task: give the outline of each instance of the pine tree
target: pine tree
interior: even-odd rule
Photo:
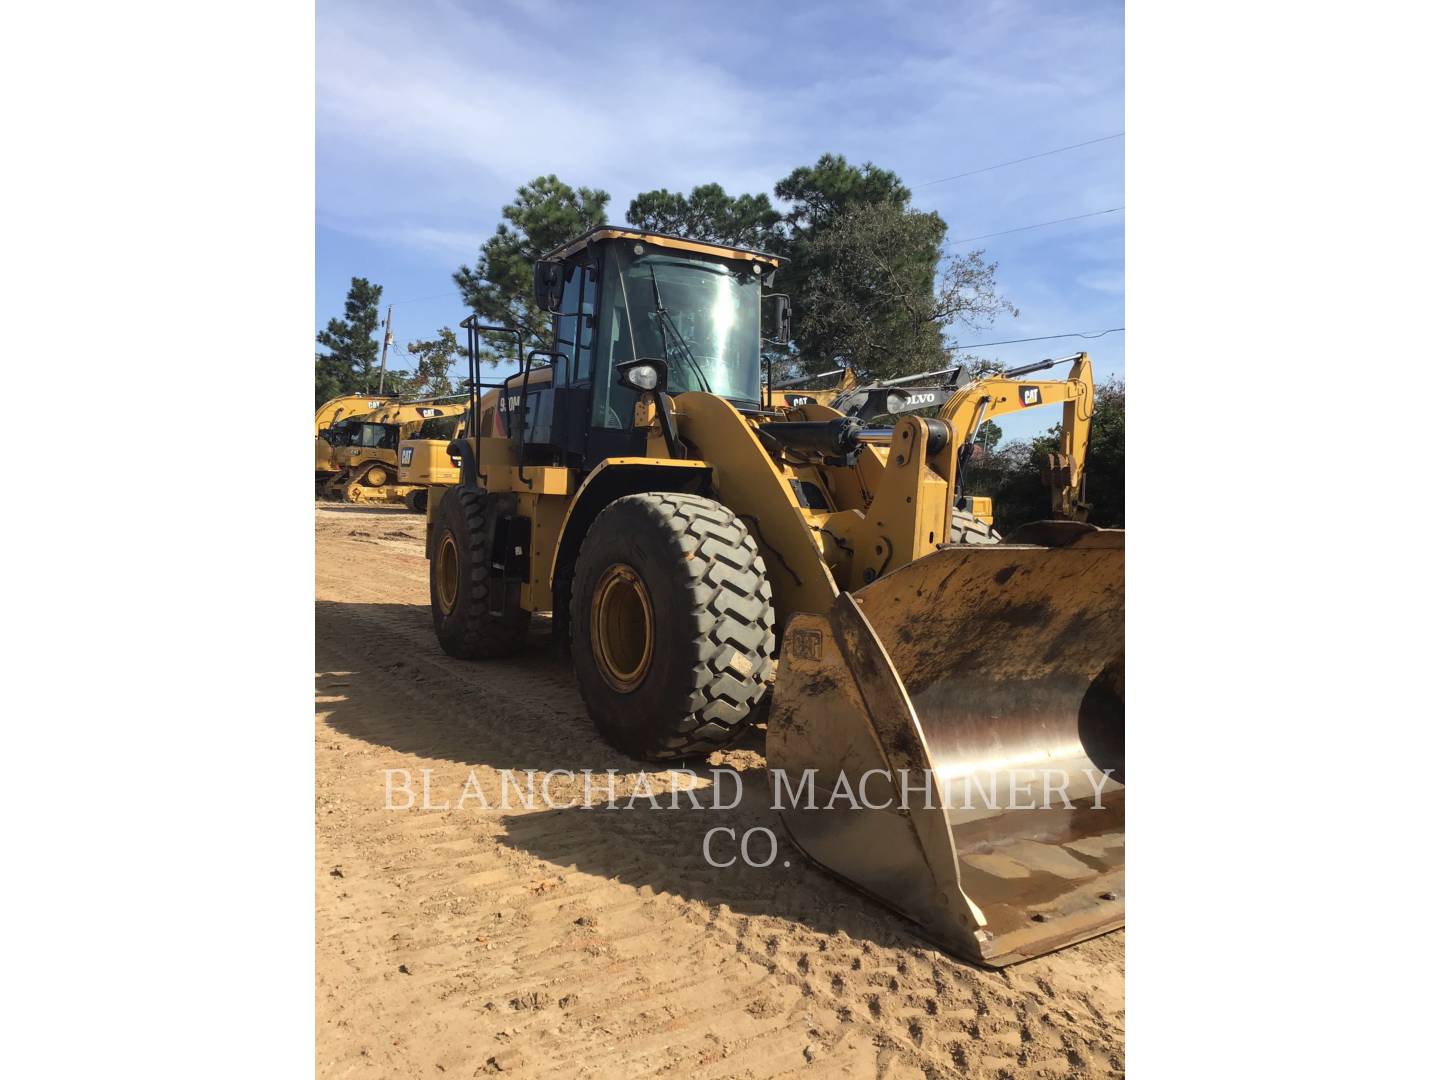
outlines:
[[[353,278],[346,298],[343,318],[332,318],[324,329],[315,335],[317,343],[329,352],[316,352],[316,408],[328,400],[345,394],[366,392],[377,365],[378,343],[374,337],[379,325],[378,306],[383,287],[362,278]]]

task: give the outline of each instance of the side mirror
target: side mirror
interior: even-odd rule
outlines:
[[[762,299],[761,330],[762,337],[774,342],[784,343],[790,341],[791,331],[791,318],[789,297],[784,294],[770,294]]]
[[[668,366],[665,361],[657,359],[641,358],[616,365],[617,379],[621,385],[638,392],[664,392],[668,384]]]
[[[556,261],[540,261],[534,264],[534,298],[537,305],[546,312],[557,312],[560,307],[564,290],[565,268],[563,263]]]

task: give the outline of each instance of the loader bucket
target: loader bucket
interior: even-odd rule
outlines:
[[[917,923],[927,938],[968,959],[995,968],[1065,946],[1123,925],[1123,532],[1068,522],[1026,526],[1012,544],[945,547],[838,598],[827,613],[794,615],[787,627],[766,736],[776,804],[789,835],[809,858]]]

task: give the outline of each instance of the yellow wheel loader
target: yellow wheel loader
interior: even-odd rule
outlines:
[[[400,440],[398,482],[411,489],[405,496],[406,505],[416,512],[425,512],[432,494],[438,499],[444,488],[460,483],[460,461],[457,448],[452,445],[456,438],[462,438],[471,431],[468,408],[458,429],[450,434],[454,437],[430,437],[433,422],[416,433],[416,437]],[[477,405],[484,430],[490,434],[503,434],[503,426],[496,416],[498,392],[492,389],[480,398]]]
[[[603,225],[550,254],[535,266],[536,302],[553,317],[554,348],[524,351],[522,331],[468,320],[473,415],[480,417],[477,349],[483,335],[513,334],[521,372],[498,386],[494,421],[452,444],[461,478],[428,506],[426,538],[434,630],[447,654],[473,660],[512,656],[524,648],[532,614],[551,612],[555,632],[571,651],[581,696],[601,735],[639,758],[678,762],[726,745],[764,713],[767,759],[782,824],[806,856],[907,917],[940,946],[987,966],[1000,966],[1110,930],[1123,922],[1123,533],[1084,523],[1083,470],[1094,392],[1090,361],[1083,353],[955,387],[934,419],[902,414],[892,428],[876,429],[823,403],[776,404],[761,383],[760,336],[787,337],[788,300],[761,294],[780,261],[763,253]],[[1049,405],[1062,407],[1061,446],[1046,468],[1056,520],[1026,525],[997,543],[964,510],[964,467],[983,419]],[[1065,378],[1032,377],[1064,361]]]
[[[400,440],[398,482],[409,490],[405,497],[406,505],[416,512],[425,512],[433,491],[458,484],[460,477],[459,458],[449,452],[451,439],[437,438]]]
[[[427,424],[444,429],[447,437],[453,436],[467,407],[467,402],[444,402],[441,398],[404,402],[396,400],[369,412],[345,419],[325,433],[332,446],[333,472],[322,491],[323,495],[353,503],[368,502],[394,503],[411,501],[412,509],[423,510],[423,505],[414,506],[413,495],[422,488],[401,482],[399,452],[402,439],[420,434]]]

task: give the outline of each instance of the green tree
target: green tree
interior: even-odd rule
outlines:
[[[334,397],[367,390],[378,355],[378,344],[374,336],[379,326],[378,305],[383,288],[363,278],[353,278],[345,301],[343,318],[332,318],[316,336],[317,343],[328,351],[315,353],[316,375],[316,408]]]
[[[1060,424],[1027,442],[1015,440],[972,462],[965,470],[964,493],[992,497],[997,528],[1003,535],[1028,522],[1051,517],[1051,495],[1040,479],[1047,455],[1058,451],[1061,431]],[[1124,382],[1116,378],[1097,386],[1085,467],[1085,499],[1091,506],[1087,521],[1103,527],[1124,527]]]
[[[1004,536],[1021,524],[1051,518],[1051,498],[1049,490],[1041,482],[1041,471],[1047,455],[1058,447],[1058,437],[1052,432],[1028,441],[1013,440],[986,454],[977,456],[966,466],[963,481],[964,495],[991,497],[996,529]]]
[[[775,186],[775,195],[791,204],[784,218],[793,231],[792,240],[801,246],[807,237],[822,229],[843,212],[858,206],[888,204],[900,209],[908,207],[911,194],[894,172],[880,168],[868,162],[858,168],[849,164],[843,155],[823,154],[815,165],[796,168]]]
[[[394,387],[404,398],[440,396],[456,393],[456,385],[450,374],[452,367],[465,355],[454,331],[447,327],[440,327],[432,340],[412,341],[406,347],[406,351],[415,361],[414,371],[397,370],[394,374]]]
[[[1089,520],[1096,524],[1109,527],[1123,527],[1125,514],[1124,444],[1125,438],[1125,383],[1117,378],[1113,378],[1096,387],[1096,405],[1092,418],[1085,476],[1085,496],[1092,505]]]
[[[889,201],[849,207],[832,216],[802,245],[810,271],[799,284],[797,300],[797,342],[803,355],[829,367],[837,360],[864,378],[890,378],[948,366],[951,355],[944,338],[944,330],[958,321],[971,329],[990,324],[998,314],[1017,310],[995,290],[995,263],[985,263],[979,250],[962,257],[943,257],[941,245],[947,228],[939,215],[902,208]]]
[[[991,452],[998,446],[1003,435],[1003,431],[994,421],[986,420],[979,427],[976,432],[976,442],[982,451],[987,453]]]
[[[501,210],[502,222],[480,248],[474,267],[463,264],[453,276],[466,305],[485,321],[526,329],[528,345],[543,345],[549,317],[533,303],[533,264],[545,254],[603,221],[610,196],[603,190],[571,187],[552,175],[538,177],[518,189],[516,199]],[[514,339],[487,334],[491,351],[487,359],[494,364],[513,356]]]
[[[806,370],[833,369],[837,361],[854,368],[861,378],[889,377],[945,367],[952,360],[943,332],[957,320],[972,328],[989,325],[1000,312],[1019,313],[995,292],[995,263],[985,263],[979,250],[962,257],[946,257],[942,249],[947,226],[938,214],[919,212],[910,206],[911,194],[895,173],[870,163],[854,167],[841,155],[825,154],[812,166],[797,168],[775,186],[776,195],[790,204],[784,220],[789,231],[781,253],[790,260],[782,267],[775,288],[792,296],[795,346]]]
[[[729,196],[719,183],[710,183],[693,188],[689,196],[663,189],[642,192],[632,200],[627,211],[627,221],[638,228],[695,239],[765,251],[774,251],[785,241],[781,230],[782,216],[765,194]]]

